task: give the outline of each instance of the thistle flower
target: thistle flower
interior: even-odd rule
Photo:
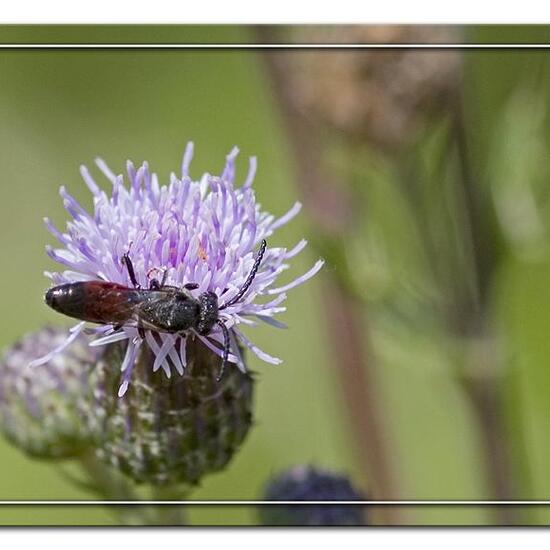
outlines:
[[[168,379],[150,370],[152,350],[144,346],[140,350],[135,364],[133,382],[123,400],[116,399],[118,375],[111,367],[121,361],[124,354],[123,344],[116,343],[107,347],[105,353],[98,362],[89,379],[93,392],[87,411],[89,431],[93,433],[97,458],[128,476],[135,482],[171,488],[172,493],[184,493],[199,482],[205,474],[222,470],[238,450],[252,425],[253,378],[237,368],[229,368],[221,381],[216,379],[219,358],[198,340],[189,340],[187,348],[187,366],[183,375]]]
[[[66,458],[76,456],[90,444],[91,437],[80,412],[85,408],[89,374],[99,355],[98,350],[88,346],[88,338],[82,334],[78,335],[70,349],[63,354],[55,355],[46,363],[38,377],[25,367],[31,360],[47,352],[54,345],[60,345],[67,339],[64,329],[46,327],[27,336],[6,350],[0,362],[0,429],[12,443],[30,455],[39,458]]]
[[[93,197],[93,214],[88,213],[62,186],[60,193],[65,207],[73,219],[67,223],[67,230],[63,234],[46,218],[46,225],[63,247],[47,249],[48,256],[69,269],[46,274],[56,285],[87,280],[102,280],[131,286],[130,276],[122,261],[124,254],[130,254],[138,283],[144,288],[148,288],[150,278],[163,274],[166,284],[179,287],[192,282],[199,286],[190,293],[195,297],[206,291],[214,292],[225,304],[237,295],[253,266],[257,246],[298,213],[301,207],[298,202],[284,215],[277,218],[262,210],[256,201],[252,185],[256,169],[256,159],[251,157],[249,172],[242,186],[235,186],[235,159],[239,151],[235,147],[227,157],[225,166],[219,177],[207,173],[195,182],[188,175],[194,147],[191,142],[184,153],[180,177],[172,173],[168,184],[161,186],[156,175],[150,172],[146,161],[137,170],[131,162],[127,162],[128,188],[121,175],[115,175],[100,158],[96,164],[113,186],[110,196],[99,187],[85,167],[81,167],[81,174]],[[278,276],[290,266],[286,262],[303,250],[307,243],[302,239],[292,248],[267,248],[258,272],[243,298],[220,312],[220,318],[229,330],[231,343],[228,360],[245,372],[245,366],[238,346],[249,349],[265,362],[277,364],[281,361],[259,349],[240,331],[240,325],[254,326],[259,321],[278,327],[284,326],[273,317],[284,310],[286,292],[315,275],[324,263],[320,260],[305,274],[282,286],[275,287]],[[152,371],[162,369],[169,378],[174,370],[180,375],[185,373],[187,338],[194,338],[222,358],[224,337],[221,327],[217,326],[206,337],[193,330],[175,334],[146,330],[143,334],[136,326],[126,325],[116,332],[110,324],[92,329],[98,337],[91,345],[98,346],[126,341],[125,353],[121,364],[122,378],[118,393],[120,397],[127,391],[133,367],[143,346],[152,353]],[[74,325],[66,342],[33,364],[38,365],[48,361],[78,337],[85,323]]]
[[[358,501],[365,500],[364,496],[356,490],[345,476],[335,474],[329,471],[314,468],[310,466],[297,466],[279,474],[267,484],[264,497],[266,501]],[[351,504],[328,504],[311,505],[278,504],[273,506],[263,505],[260,509],[260,520],[265,525],[290,525],[313,526],[366,525],[364,506]]]

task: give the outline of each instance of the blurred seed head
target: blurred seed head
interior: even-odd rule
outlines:
[[[95,434],[96,455],[103,461],[124,473],[136,482],[157,485],[195,485],[205,474],[223,469],[242,443],[252,424],[252,406],[253,384],[252,378],[237,368],[227,369],[221,381],[217,382],[220,358],[198,341],[189,338],[187,344],[187,368],[182,376],[167,377],[162,370],[153,372],[154,354],[143,345],[133,369],[134,380],[123,400],[116,394],[120,383],[120,368],[124,355],[124,347],[120,344],[110,344],[91,375],[93,394],[88,412],[89,427]]]
[[[40,458],[67,458],[76,456],[86,449],[90,442],[90,434],[80,412],[85,405],[89,374],[98,357],[98,351],[88,346],[88,338],[80,333],[71,347],[42,366],[34,369],[28,366],[31,361],[66,341],[66,329],[47,327],[26,336],[6,350],[0,362],[0,429],[11,442],[29,455]]]
[[[297,466],[279,474],[267,484],[264,495],[264,501],[359,501],[367,499],[350,483],[347,477],[309,466]],[[334,505],[319,504],[321,505],[262,505],[259,510],[261,523],[267,525],[335,526],[340,525],[366,525],[365,506],[348,504]]]
[[[421,50],[412,48],[388,50],[375,49],[294,51],[290,54],[279,54],[279,61],[286,63],[288,95],[295,108],[308,118],[359,141],[365,140],[385,149],[397,148],[407,142],[419,127],[426,115],[435,114],[449,107],[455,93],[459,78],[460,55],[455,50]],[[458,41],[457,29],[433,26],[347,26],[325,27],[295,27],[290,31],[292,43],[449,43]]]

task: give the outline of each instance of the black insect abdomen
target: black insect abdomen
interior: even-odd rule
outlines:
[[[81,318],[85,312],[87,291],[85,286],[81,283],[74,283],[61,285],[50,289],[46,292],[45,299],[46,303],[53,309],[66,315],[77,318]]]

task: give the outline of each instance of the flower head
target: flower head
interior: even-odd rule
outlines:
[[[42,458],[65,458],[77,456],[91,444],[92,437],[82,412],[87,409],[88,376],[99,357],[99,350],[88,346],[88,338],[82,333],[66,353],[54,356],[44,366],[41,376],[34,376],[25,366],[31,360],[47,352],[52,345],[61,344],[66,340],[65,330],[58,328],[46,327],[24,337],[5,351],[0,361],[0,429],[11,442],[31,456]]]
[[[255,262],[255,252],[260,243],[299,212],[301,205],[297,203],[279,219],[262,210],[256,201],[252,184],[256,169],[256,160],[251,157],[248,175],[240,187],[235,185],[235,159],[239,151],[235,147],[227,157],[225,166],[219,177],[207,173],[195,182],[188,174],[194,146],[189,143],[184,154],[180,176],[172,173],[168,184],[160,185],[157,177],[144,162],[137,170],[129,160],[127,164],[128,187],[122,175],[114,175],[102,160],[96,160],[97,165],[113,186],[111,194],[102,191],[84,166],[80,172],[93,197],[93,213],[88,212],[62,187],[60,191],[65,208],[72,217],[63,233],[46,218],[46,226],[61,244],[61,248],[47,247],[48,256],[68,268],[63,272],[46,273],[56,285],[89,280],[102,280],[132,287],[129,271],[121,260],[126,253],[131,257],[137,281],[142,288],[148,288],[152,278],[163,278],[166,285],[178,287],[191,283],[198,284],[190,293],[196,298],[206,291],[215,293],[222,304],[227,304],[239,293]],[[305,248],[306,241],[302,240],[292,248],[267,248],[258,271],[244,296],[219,312],[219,318],[228,329],[231,341],[229,360],[244,371],[245,367],[239,349],[239,343],[267,362],[277,364],[281,361],[260,350],[240,330],[240,325],[255,325],[257,321],[282,326],[273,316],[285,310],[286,291],[302,283],[319,271],[323,264],[321,259],[305,274],[282,286],[275,285],[280,274],[290,266],[286,262]],[[186,367],[187,337],[196,338],[218,355],[223,357],[224,333],[218,324],[206,335],[191,330],[175,334],[149,329],[144,331],[129,323],[115,331],[112,325],[101,325],[93,330],[99,337],[90,345],[97,346],[123,341],[127,343],[121,367],[122,379],[119,391],[121,397],[127,390],[132,369],[141,346],[147,346],[154,355],[153,370],[162,369],[169,378],[173,370],[182,375]],[[33,364],[42,364],[64,349],[85,328],[83,321],[73,328],[67,342]]]
[[[168,379],[151,372],[151,352],[145,345],[139,351],[133,372],[133,382],[123,400],[116,399],[118,376],[112,365],[119,364],[124,353],[123,345],[119,343],[108,346],[89,377],[90,399],[86,412],[87,426],[94,439],[95,457],[136,482],[157,486],[178,487],[186,492],[208,474],[225,469],[236,454],[253,425],[254,382],[252,377],[236,368],[229,368],[221,380],[215,380],[219,358],[197,340],[189,340],[187,350],[188,360],[184,375]]]
[[[352,485],[346,476],[336,474],[332,472],[307,466],[296,466],[277,475],[267,484],[265,491],[265,501],[284,501],[280,505],[270,506],[261,506],[260,511],[260,517],[263,524],[270,525],[332,526],[343,525],[366,525],[365,507],[361,505],[349,504],[301,504],[288,504],[289,501],[364,501],[365,497]]]

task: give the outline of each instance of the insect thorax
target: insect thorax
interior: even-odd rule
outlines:
[[[140,320],[146,324],[163,331],[175,333],[198,327],[200,320],[200,303],[185,291],[177,291],[159,299],[152,300],[142,305],[140,309],[139,316]]]
[[[212,292],[204,292],[199,297],[200,310],[199,315],[199,321],[196,328],[199,333],[204,335],[209,333],[218,320],[218,298],[216,294]]]

